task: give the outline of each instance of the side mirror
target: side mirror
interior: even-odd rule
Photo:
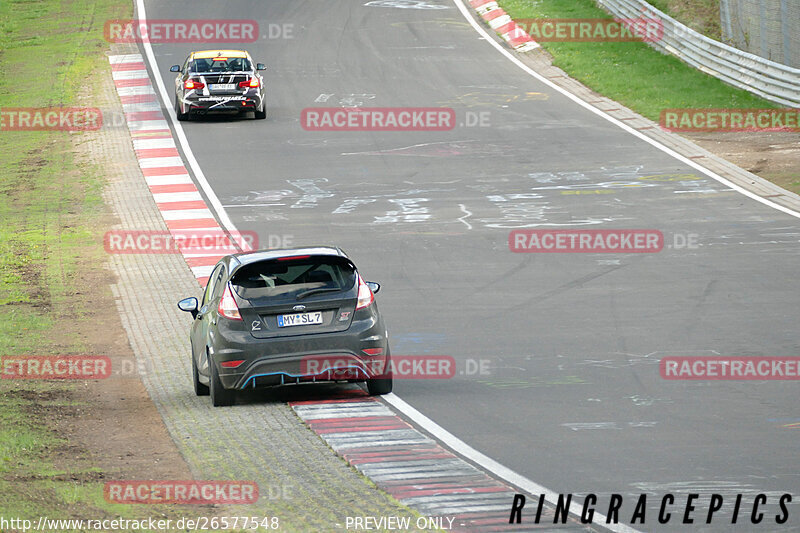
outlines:
[[[180,65],[174,65],[169,68],[170,72],[180,72],[181,70],[181,69]]]
[[[368,281],[364,283],[370,288],[370,290],[374,293],[372,294],[377,294],[382,286],[379,283],[375,282]]]
[[[256,69],[260,71],[261,70],[265,70],[268,68],[262,63],[258,63],[257,62]]]
[[[197,298],[193,297],[189,297],[182,300],[178,302],[178,308],[183,311],[191,313],[193,318],[196,318],[198,314],[198,302]]]

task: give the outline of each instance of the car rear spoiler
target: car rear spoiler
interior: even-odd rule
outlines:
[[[260,263],[278,262],[279,258],[271,258],[269,259],[265,259],[253,262],[244,263],[238,262],[234,265],[232,262],[230,266],[230,273],[228,278],[232,280],[236,275],[239,269],[245,266],[248,266]],[[357,272],[355,264],[348,258],[349,257],[331,254],[318,254],[310,256],[313,257],[342,262],[350,266],[353,270]]]

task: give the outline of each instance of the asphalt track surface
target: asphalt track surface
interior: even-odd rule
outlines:
[[[263,246],[290,236],[292,245],[335,244],[347,251],[367,278],[384,284],[377,299],[389,326],[395,355],[450,355],[458,362],[459,374],[451,380],[396,380],[394,393],[467,444],[518,473],[558,492],[636,495],[675,493],[768,494],[771,503],[800,486],[797,452],[797,382],[731,381],[665,381],[658,376],[658,360],[666,355],[798,356],[800,220],[731,190],[588,111],[522,71],[483,40],[449,1],[429,0],[442,9],[415,9],[366,5],[364,0],[271,0],[267,2],[146,2],[148,19],[256,19],[264,31],[271,24],[292,24],[291,38],[264,39],[245,45],[257,61],[267,63],[268,120],[215,118],[183,124],[192,152],[236,228],[258,232]],[[663,252],[652,254],[513,254],[507,246],[509,231],[521,228],[611,229],[640,228],[661,230],[666,240]],[[341,105],[369,107],[453,107],[460,126],[444,132],[309,132],[300,127],[302,109]],[[172,88],[170,65],[181,63],[191,49],[226,47],[222,45],[154,44],[159,76]],[[758,531],[800,529],[800,511],[791,511],[791,523],[778,527],[770,517]],[[467,128],[468,113],[482,113],[489,126]],[[717,520],[711,527],[692,525],[691,530],[728,530],[729,524]],[[478,360],[488,360],[488,373],[473,375]],[[698,247],[678,247],[687,238],[697,239]],[[623,516],[633,511],[627,500]]]

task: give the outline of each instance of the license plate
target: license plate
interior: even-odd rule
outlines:
[[[225,91],[234,90],[236,86],[236,84],[210,84],[210,90],[213,91]]]
[[[318,324],[322,324],[322,312],[310,312],[308,313],[302,313],[286,315],[278,315],[278,326],[283,327]]]

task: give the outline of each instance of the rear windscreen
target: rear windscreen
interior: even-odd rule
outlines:
[[[199,73],[220,72],[238,72],[251,70],[249,59],[243,58],[217,58],[203,58],[195,59],[190,65],[190,71]]]
[[[312,256],[301,259],[263,261],[241,267],[234,275],[231,283],[238,296],[247,299],[262,298],[293,299],[308,291],[314,290],[314,294],[332,293],[351,289],[355,286],[356,274],[354,267],[347,259],[327,256],[319,257]]]

